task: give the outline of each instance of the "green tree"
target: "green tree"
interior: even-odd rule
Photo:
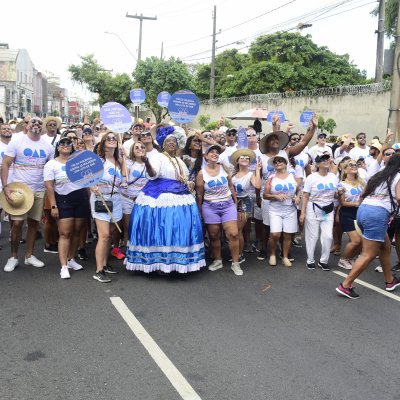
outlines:
[[[153,113],[158,124],[163,119],[168,112],[165,108],[160,107],[157,102],[157,96],[162,91],[167,91],[172,94],[177,90],[186,89],[193,90],[193,79],[186,65],[179,60],[172,57],[167,60],[163,60],[156,57],[152,57],[145,60],[138,61],[133,76],[136,88],[141,88],[145,91],[146,95],[145,103]]]
[[[385,7],[385,18],[384,27],[387,37],[392,38],[395,36],[396,32],[397,15],[398,13],[399,0],[386,0]],[[379,5],[370,13],[376,16],[379,14]]]
[[[85,56],[80,56],[81,60],[81,65],[71,65],[67,68],[71,75],[72,80],[86,86],[91,92],[98,94],[100,106],[109,101],[115,101],[125,106],[130,105],[129,91],[133,88],[133,80],[128,74],[124,73],[113,76],[109,71],[105,71],[103,67],[97,63],[93,55],[87,55]]]

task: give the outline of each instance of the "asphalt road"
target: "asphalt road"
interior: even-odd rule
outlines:
[[[181,396],[112,304],[111,299],[118,297],[122,300],[202,400],[320,399],[399,399],[398,381],[399,363],[398,339],[400,330],[399,301],[357,284],[361,299],[349,300],[337,296],[335,288],[342,278],[332,272],[310,271],[305,268],[305,249],[294,249],[295,262],[293,268],[267,266],[267,261],[258,261],[253,253],[246,260],[243,277],[234,276],[227,262],[223,269],[213,273],[206,270],[186,275],[172,274],[168,276],[126,272],[118,260],[112,264],[122,268],[111,284],[102,284],[92,279],[94,269],[93,244],[89,249],[92,258],[84,264],[86,270],[71,273],[71,280],[60,280],[57,255],[42,253],[43,243],[38,241],[36,255],[47,263],[41,270],[22,265],[11,273],[0,272],[1,327],[0,332],[0,396],[1,400],[50,399],[109,399],[164,400],[197,398]],[[383,275],[374,272],[372,265],[360,278],[379,288],[384,288]],[[6,235],[4,231],[0,240],[3,244],[0,259],[4,265],[9,256]],[[333,266],[339,258],[331,257]]]

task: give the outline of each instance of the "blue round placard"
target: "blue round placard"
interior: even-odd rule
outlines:
[[[286,119],[285,114],[281,111],[272,111],[268,113],[267,118],[267,122],[270,124],[272,124],[272,118],[274,115],[278,115],[280,119],[281,123],[284,123]]]
[[[187,123],[193,120],[197,114],[199,110],[199,101],[196,95],[192,92],[188,90],[181,90],[174,93],[171,97],[168,104],[168,110],[170,115],[173,120],[179,123]]]
[[[146,95],[143,89],[137,88],[139,89],[132,89],[130,92],[130,98],[133,104],[138,105],[142,104],[145,100],[146,99]]]
[[[100,116],[102,121],[107,128],[116,133],[122,133],[127,132],[130,128],[132,124],[132,119],[131,115],[127,109],[122,105],[116,102],[108,102],[103,105],[100,110]]]
[[[308,128],[309,124],[310,119],[311,120],[314,113],[313,111],[305,111],[301,114],[300,118],[300,122],[301,124],[304,128]]]
[[[166,91],[163,91],[159,93],[157,97],[157,103],[162,107],[163,107],[167,108],[171,97],[170,93]]]
[[[83,151],[74,152],[69,158],[66,164],[66,173],[70,181],[74,183],[83,188],[92,186],[97,185],[102,177],[104,172],[104,168],[103,163],[98,155],[88,150]]]

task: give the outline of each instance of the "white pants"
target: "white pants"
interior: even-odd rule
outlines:
[[[310,264],[315,262],[315,248],[320,235],[321,249],[320,263],[328,263],[333,236],[334,212],[327,214],[325,220],[313,211],[307,210],[305,218],[305,237],[307,256],[307,263]]]

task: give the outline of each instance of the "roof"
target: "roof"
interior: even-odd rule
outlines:
[[[1,48],[0,49],[0,62],[16,62],[17,57],[20,50],[5,49]]]

